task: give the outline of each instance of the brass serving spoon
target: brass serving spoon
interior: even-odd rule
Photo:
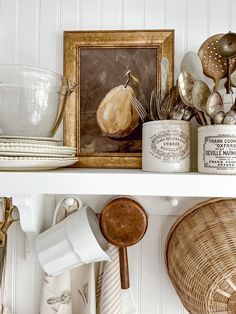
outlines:
[[[218,44],[218,51],[224,59],[225,58],[231,58],[236,56],[236,33],[229,32],[223,36],[222,37],[219,41]]]
[[[216,91],[214,91],[214,92],[210,94],[207,100],[206,107],[206,111],[209,116],[214,120],[215,116],[219,113],[217,112],[222,112],[224,111],[223,102],[221,95]],[[218,119],[220,117],[219,115]],[[222,117],[222,114],[221,115]]]
[[[194,107],[198,110],[204,112],[206,112],[206,106],[207,100],[210,95],[210,89],[207,84],[203,81],[201,80],[197,80],[194,85],[192,89],[192,98]]]
[[[184,104],[190,107],[194,108],[192,96],[192,89],[196,81],[191,74],[185,71],[184,71],[180,73],[178,80],[178,89],[180,97]]]
[[[196,109],[193,104],[192,91],[194,85],[196,81],[192,75],[189,73],[184,71],[180,73],[178,80],[178,87],[179,95],[182,101],[186,106]],[[203,112],[200,111],[196,111],[195,114],[197,118],[201,125],[207,125],[206,120],[204,115]]]
[[[208,86],[205,82],[201,80],[197,80],[194,84],[193,88],[192,89],[192,99],[194,107],[198,110],[198,111],[203,112],[205,119],[208,125],[212,124],[211,123],[210,118],[207,113],[206,110],[206,106],[207,100],[211,92],[210,93],[210,89]]]
[[[231,110],[228,112],[227,112],[225,117],[223,121],[223,124],[235,125],[236,123],[236,112]]]
[[[225,84],[226,89],[227,93],[231,92],[232,83],[231,78],[231,74],[234,70],[236,65],[236,60],[232,58],[236,57],[236,33],[229,32],[223,36],[219,41],[218,44],[217,49],[220,55],[227,60],[227,80]]]
[[[213,119],[213,123],[216,124],[222,124],[226,115],[224,111],[220,111],[217,113],[216,114]]]

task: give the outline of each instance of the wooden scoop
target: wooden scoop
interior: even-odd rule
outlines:
[[[108,241],[114,245],[119,247],[120,259],[120,265],[121,287],[123,289],[128,289],[130,285],[129,282],[128,259],[127,256],[127,246],[131,246],[135,244],[141,240],[145,233],[147,229],[148,223],[148,218],[146,213],[142,206],[138,203],[132,199],[123,197],[112,200],[104,207],[100,216],[100,225],[101,231],[103,235]]]

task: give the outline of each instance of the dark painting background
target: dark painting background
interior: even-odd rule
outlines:
[[[128,137],[124,140],[116,140],[103,136],[97,124],[96,117],[96,111],[100,102],[111,89],[117,86],[124,84],[126,80],[125,75],[130,68],[132,74],[140,81],[138,85],[129,84],[134,88],[136,97],[146,109],[148,107],[151,91],[157,84],[157,48],[99,48],[82,48],[80,51],[80,151],[85,153],[118,152],[124,153],[137,152],[141,152],[141,125]]]

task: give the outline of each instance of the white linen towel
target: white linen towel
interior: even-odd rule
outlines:
[[[133,293],[131,288],[127,288],[129,289],[122,289],[121,292],[122,310],[122,314],[138,314],[138,311],[136,303],[134,298]]]
[[[62,274],[55,276],[49,276],[45,275],[44,280],[40,308],[40,314],[56,314],[54,313],[63,314],[72,314],[72,301],[71,284],[70,271],[67,271]]]
[[[57,313],[62,314],[96,314],[96,301],[95,286],[96,288],[95,279],[95,265],[93,264],[86,264],[69,271],[65,271],[65,272],[56,276],[49,276],[45,275],[41,299],[40,314],[53,314]],[[77,201],[77,210],[82,206],[81,200],[76,197],[72,196],[62,198],[58,203],[55,209],[53,221],[53,226],[57,221],[57,217],[66,204],[67,206],[67,214],[76,210],[73,205],[74,204],[73,200]],[[62,220],[65,217],[61,217]]]
[[[102,282],[100,300],[100,305],[99,314],[118,314],[122,313],[121,310],[121,293],[120,274],[119,251],[119,249],[111,244],[109,244],[108,253],[113,261],[109,262],[104,262],[104,268],[102,278]]]
[[[53,314],[57,313],[62,314],[96,314],[95,277],[95,266],[92,262],[91,264],[84,265],[76,268],[70,271],[67,271],[62,274],[52,277],[45,275],[42,297],[41,298],[40,314]]]
[[[78,267],[71,271],[71,275],[72,297],[72,302],[73,314],[96,314],[96,271],[97,265],[93,263],[85,265]]]
[[[119,249],[111,244],[109,244],[108,254],[109,254],[113,262],[103,262],[103,271],[100,271],[100,286],[98,283],[98,295],[100,292],[100,300],[97,301],[98,305],[97,310],[97,314],[138,314],[137,308],[131,288],[125,290],[121,289],[120,272]]]

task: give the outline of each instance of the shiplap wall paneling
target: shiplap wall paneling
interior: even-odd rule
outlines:
[[[58,5],[58,16],[59,14],[57,30],[58,28],[58,32],[57,53],[57,70],[59,73],[63,73],[63,34],[64,30],[75,30],[79,28],[80,27],[81,19],[81,1],[75,0],[61,0]],[[60,131],[61,131],[61,137],[62,135],[62,127]]]
[[[5,1],[0,1],[0,47],[1,45],[0,54],[0,63],[15,63],[19,62],[18,57],[18,37],[19,27],[18,23],[19,13],[19,0],[13,0],[9,1],[3,0]]]
[[[98,0],[79,0],[81,1],[80,10],[81,10],[80,14],[81,22],[80,26],[82,29],[91,30],[96,30],[100,29],[101,24],[102,10],[101,12],[102,5],[102,1]]]
[[[52,70],[53,71],[57,71],[61,70],[61,63],[59,67],[59,55],[61,55],[61,51],[59,49],[60,35],[61,37],[60,28],[60,1],[56,0],[40,0],[39,13],[39,30],[38,34],[39,38],[39,63],[40,67]]]
[[[61,0],[60,7],[60,31],[67,30],[74,30],[79,29],[81,20],[81,6],[80,8],[81,1],[75,0]]]
[[[145,0],[145,8],[144,6],[145,12],[143,13],[144,19],[144,27],[147,29],[160,29],[165,28],[166,20],[166,5],[165,1],[161,1]]]
[[[123,27],[123,19],[124,5],[124,1],[122,0],[113,1],[107,0],[103,0],[102,3],[102,14],[100,22],[101,29],[122,29]]]
[[[229,12],[230,4],[231,4],[231,0],[226,0],[222,2],[221,0],[210,0],[209,10],[209,14],[208,18],[210,19],[210,35],[219,33],[223,33],[228,32],[230,28],[231,12]],[[235,2],[234,0],[232,1]]]
[[[16,55],[17,62],[22,64],[26,64],[35,65],[37,62],[36,57],[37,59],[37,45],[38,41],[37,34],[38,27],[37,12],[37,1],[33,0],[23,0],[19,1],[18,0],[19,6],[17,22],[18,20],[18,27],[16,31],[18,35],[18,39]]]
[[[144,1],[142,0],[131,0],[127,1],[124,1],[124,15],[123,20],[124,18],[123,24],[123,28],[126,29],[143,29],[145,26],[144,14],[145,10]]]
[[[175,63],[174,67],[175,77],[176,80],[179,73],[179,70],[182,56],[186,52],[187,46],[186,48],[187,39],[186,41],[187,32],[186,28],[187,18],[186,11],[187,13],[186,7],[187,9],[187,1],[185,0],[174,1],[172,0],[166,0],[166,23],[165,27],[169,29],[175,29]]]
[[[161,272],[162,260],[160,257],[161,247],[162,249],[160,232],[162,223],[162,216],[156,216],[152,215],[154,216],[149,216],[148,230],[141,244],[140,245],[141,249],[140,266],[141,264],[140,281],[140,296],[142,296],[140,299],[140,310],[142,314],[145,309],[152,313],[160,314],[161,294],[156,292],[161,290],[162,283],[161,280]],[[154,272],[157,276],[153,276]]]
[[[42,281],[43,277],[41,268],[36,261],[25,261],[25,235],[22,231],[18,222],[12,224],[9,230],[8,237],[7,257],[6,276],[6,303],[9,307],[12,314],[39,314],[39,303],[41,291]]]
[[[185,49],[188,51],[193,51],[197,52],[200,46],[205,40],[209,35],[209,24],[208,15],[209,17],[208,10],[209,6],[208,5],[208,1],[204,0],[189,0],[185,2],[187,7],[186,10],[187,17],[186,20],[186,28]]]
[[[236,1],[232,0],[231,0],[230,5],[230,18],[229,16],[230,21],[229,26],[230,24],[230,30],[234,32],[236,32]]]

